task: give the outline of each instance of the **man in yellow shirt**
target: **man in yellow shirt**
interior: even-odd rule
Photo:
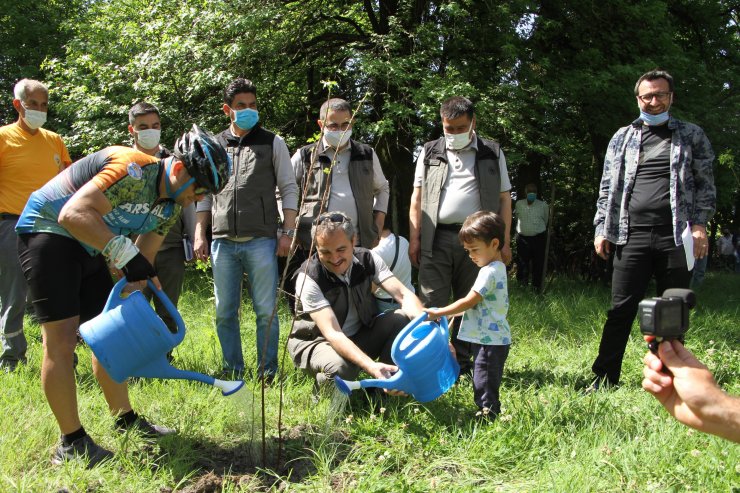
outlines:
[[[36,190],[65,168],[71,164],[71,159],[59,134],[41,128],[46,121],[48,106],[48,88],[41,82],[25,78],[15,85],[13,105],[19,116],[18,121],[0,128],[0,339],[2,346],[0,357],[0,367],[5,371],[13,371],[19,362],[25,362],[27,345],[23,329],[23,318],[25,307],[27,287],[17,255],[17,237],[14,229],[19,216],[32,192]]]

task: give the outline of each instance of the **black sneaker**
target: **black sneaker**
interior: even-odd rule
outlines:
[[[96,444],[90,436],[86,435],[76,440],[69,445],[59,444],[52,455],[51,462],[55,465],[60,465],[67,461],[84,459],[87,463],[86,467],[89,469],[100,463],[113,457],[114,453]]]
[[[140,415],[132,424],[127,425],[118,423],[118,428],[119,432],[126,433],[131,430],[137,430],[144,438],[158,438],[176,433],[176,430],[159,425],[153,425]]]

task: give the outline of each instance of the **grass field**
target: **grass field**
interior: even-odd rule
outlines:
[[[503,413],[492,425],[473,420],[472,383],[466,378],[437,401],[422,405],[407,398],[392,398],[370,404],[360,397],[328,396],[315,405],[311,399],[311,381],[293,370],[289,357],[284,359],[284,380],[264,390],[266,434],[263,449],[261,409],[262,389],[248,381],[252,394],[229,398],[202,384],[171,380],[138,380],[130,384],[133,407],[155,422],[177,428],[179,434],[151,443],[136,435],[118,435],[90,368],[89,348],[79,346],[78,395],[83,423],[92,437],[116,453],[115,459],[90,471],[74,463],[55,468],[48,460],[59,433],[39,385],[40,327],[28,324],[29,364],[12,374],[0,374],[2,412],[0,420],[0,492],[193,492],[274,490],[291,491],[535,491],[654,492],[677,491],[727,492],[740,490],[740,446],[688,429],[674,421],[640,386],[644,345],[635,327],[625,357],[621,388],[584,397],[579,390],[591,379],[590,366],[595,355],[610,295],[607,288],[559,278],[544,297],[537,298],[510,283],[510,320],[515,341],[508,359],[502,389]],[[698,295],[699,305],[693,312],[687,344],[709,367],[725,390],[740,395],[740,276],[709,274]],[[211,281],[203,274],[189,271],[180,307],[188,329],[186,340],[174,350],[176,367],[214,374],[220,370],[220,350],[213,325],[214,307]],[[255,366],[254,319],[247,299],[243,313],[243,342],[246,361]],[[281,333],[284,340],[290,321],[286,310],[281,310]],[[278,411],[283,423],[278,441]]]

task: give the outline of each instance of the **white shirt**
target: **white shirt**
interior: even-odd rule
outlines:
[[[481,210],[481,204],[478,180],[475,175],[475,159],[478,148],[478,140],[475,131],[470,144],[461,150],[446,149],[446,156],[448,161],[447,176],[441,191],[438,218],[438,224],[460,224],[471,214]],[[506,165],[506,161],[503,150],[499,150],[500,192],[510,191],[511,186]],[[414,187],[421,187],[423,182],[425,150],[422,148],[416,163],[414,182]]]
[[[390,269],[396,250],[396,237],[398,242],[398,254],[395,265],[392,271],[393,275],[412,292],[416,292],[411,280],[412,268],[408,254],[409,244],[406,238],[390,233],[387,237],[381,238],[379,244],[371,250],[378,255]],[[374,293],[375,298],[388,299],[393,297],[379,286]]]

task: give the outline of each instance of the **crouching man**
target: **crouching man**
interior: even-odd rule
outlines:
[[[343,379],[354,380],[362,369],[374,378],[387,378],[399,369],[392,364],[391,348],[396,336],[412,318],[422,313],[423,307],[418,298],[397,279],[379,256],[368,249],[355,246],[355,230],[350,218],[340,212],[329,212],[319,216],[314,223],[312,232],[316,240],[316,252],[304,262],[295,275],[298,317],[288,343],[288,350],[296,366],[315,377],[314,388],[318,389],[338,375]],[[380,313],[373,295],[373,284],[380,286],[402,305],[400,310]]]

